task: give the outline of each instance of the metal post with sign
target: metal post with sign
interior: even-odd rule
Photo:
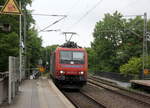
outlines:
[[[22,26],[21,19],[22,21],[21,17],[22,18],[20,14],[19,16],[19,21],[20,19],[19,23],[20,21],[19,26],[20,30],[19,34],[20,36],[20,40],[19,44],[20,42],[19,48],[20,46],[20,52],[19,56],[20,60],[20,69],[19,67],[20,73],[20,83],[22,79],[22,34],[21,36],[22,30]],[[19,3],[21,9],[21,0]]]
[[[1,14],[6,14],[19,15],[22,13],[16,1],[17,0],[7,0],[4,6],[3,6],[1,10]]]
[[[21,7],[21,1],[20,4],[20,9],[19,6],[16,1],[17,0],[7,0],[5,4],[4,5],[1,10],[1,14],[8,14],[15,15],[19,15],[19,23],[20,21],[19,26],[20,32],[19,33],[20,39],[18,40],[20,40],[19,44],[20,52],[19,54],[20,58],[19,56],[20,60],[20,64],[19,69],[20,67],[19,71],[20,69],[20,82],[22,77],[21,75],[22,71],[22,39],[21,32],[22,34],[22,30],[21,26],[22,28],[21,19],[21,14],[22,16]]]
[[[144,24],[143,37],[143,71],[141,77],[141,79],[145,79],[146,75],[147,77],[148,71],[148,54],[147,41],[147,33],[146,35],[147,31],[147,13],[144,13]]]

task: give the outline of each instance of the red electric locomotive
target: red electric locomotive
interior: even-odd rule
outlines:
[[[88,62],[87,57],[87,53],[84,48],[79,47],[76,43],[72,42],[69,41],[63,45],[56,48],[56,49],[51,55],[50,69],[51,75],[53,79],[56,84],[57,85],[62,88],[80,88],[84,85],[86,84],[87,78]]]

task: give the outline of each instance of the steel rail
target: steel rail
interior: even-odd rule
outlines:
[[[99,106],[101,108],[107,108],[101,103],[100,103],[97,101],[92,97],[86,93],[85,93],[81,91],[77,92],[75,92],[79,95],[82,95],[83,96],[87,99],[91,101],[95,104],[98,104],[95,106]],[[75,102],[75,100],[66,93],[68,92],[63,91],[62,92],[70,101],[76,108],[84,108],[86,107],[81,107],[81,105],[79,103]],[[81,101],[85,101],[83,100],[78,100]]]
[[[136,101],[137,102],[148,105],[150,105],[150,102],[146,101],[145,100],[149,100],[150,98],[149,96],[140,94],[138,93],[133,94],[135,92],[131,92],[131,91],[121,87],[119,87],[115,85],[113,85],[106,83],[103,82],[103,83],[99,81],[95,81],[95,78],[94,80],[92,79],[88,79],[88,83],[91,84],[95,85],[95,86],[103,88],[110,91],[118,94],[126,97]],[[132,95],[136,95],[140,96],[138,95],[143,96],[141,97],[146,99],[142,100],[144,99],[137,98]],[[122,92],[132,93],[131,95],[123,93],[121,92],[124,91]],[[118,90],[122,90],[122,91],[118,91]]]

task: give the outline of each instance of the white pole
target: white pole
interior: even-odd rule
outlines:
[[[12,74],[11,76],[12,72],[12,58],[13,57],[9,56],[9,77],[8,86],[9,84],[8,89],[8,102],[10,105],[11,101],[11,82],[12,76],[11,78]]]
[[[20,55],[19,53],[20,63],[20,68],[19,66],[20,74],[20,83],[22,79],[22,34],[21,36],[22,30],[22,26],[21,19],[22,21],[21,17],[21,13],[19,16],[19,21],[20,19],[19,23],[20,21],[19,26],[20,33],[19,31],[20,39],[19,45],[20,43],[19,48],[20,46]],[[21,10],[21,0],[19,3],[20,8]]]
[[[26,57],[27,59],[26,50],[27,52],[26,47],[27,49],[26,44],[26,13],[22,16],[24,16],[24,47],[25,51],[23,52],[25,52],[24,61],[24,76],[23,76],[25,80],[26,73],[25,75],[26,71],[26,60],[27,62]]]

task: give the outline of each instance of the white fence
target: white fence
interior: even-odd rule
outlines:
[[[4,102],[2,101],[8,100],[9,105],[10,104],[12,100],[16,95],[19,89],[19,84],[21,83],[22,79],[25,79],[25,71],[22,69],[20,74],[19,67],[19,59],[16,57],[9,56],[9,67],[8,72],[1,72],[0,75],[0,104]]]
[[[19,59],[15,57],[10,56],[9,59],[9,77],[8,84],[9,82],[8,87],[8,103],[10,104],[12,99],[14,98],[18,91],[19,87],[20,72],[19,71]]]

